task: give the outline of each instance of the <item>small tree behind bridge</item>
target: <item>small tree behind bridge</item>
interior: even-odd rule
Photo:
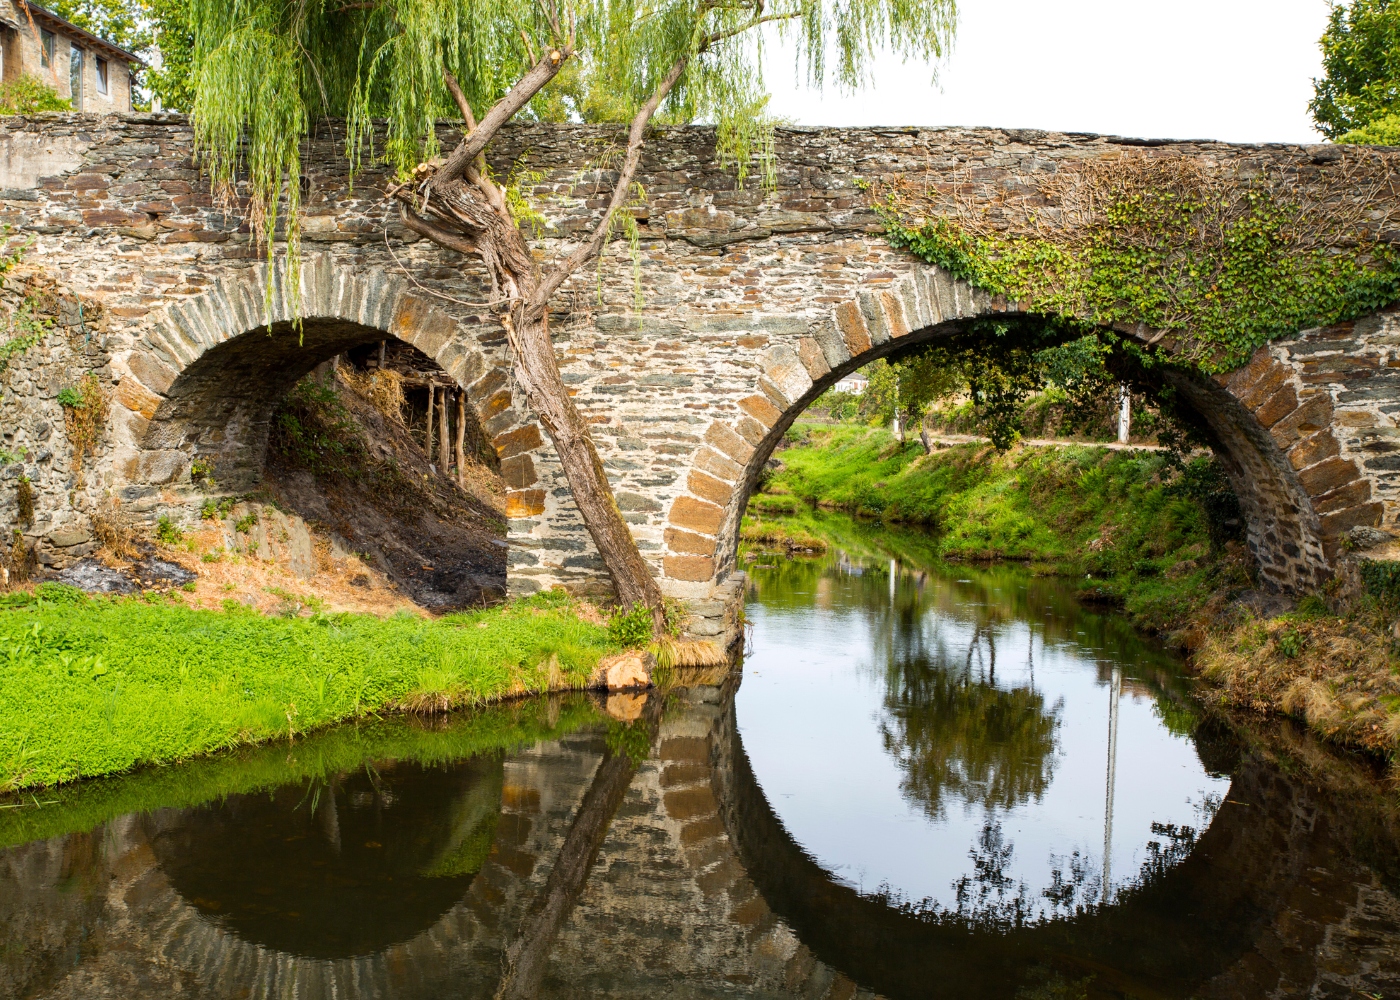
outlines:
[[[930,61],[941,57],[954,31],[955,0],[194,0],[196,149],[217,191],[232,200],[237,179],[246,172],[248,217],[270,253],[279,215],[284,218],[290,262],[298,261],[300,145],[316,118],[345,116],[352,165],[379,151],[399,175],[385,195],[397,200],[403,224],[442,247],[482,259],[491,288],[490,305],[507,331],[517,381],[552,440],[580,511],[623,605],[646,604],[660,622],[662,597],[618,510],[585,419],[564,390],[548,328],[549,302],[568,280],[634,224],[625,210],[640,194],[633,182],[651,121],[710,121],[717,125],[721,159],[735,165],[742,181],[756,152],[772,142],[761,72],[761,30],[767,24],[794,40],[809,81],[856,87],[866,80],[873,58],[881,52]],[[547,260],[536,259],[522,230],[528,211],[487,168],[484,153],[506,123],[517,119],[627,122],[626,140],[605,207],[589,232]],[[464,120],[462,139],[450,151],[439,150],[435,124],[444,115]],[[385,144],[376,152],[370,145],[376,117],[387,119]]]

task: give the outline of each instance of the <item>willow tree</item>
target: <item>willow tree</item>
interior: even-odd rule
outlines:
[[[936,61],[951,40],[956,0],[193,0],[196,149],[216,189],[232,199],[237,181],[246,179],[247,216],[271,252],[281,217],[291,262],[297,259],[301,144],[317,118],[345,117],[348,155],[354,167],[377,155],[397,170],[399,180],[386,190],[406,227],[444,248],[481,259],[489,282],[492,306],[507,334],[516,380],[553,442],[582,516],[624,605],[645,604],[660,618],[661,596],[617,508],[585,419],[571,401],[559,373],[547,323],[551,298],[632,222],[623,209],[640,196],[635,177],[650,123],[702,121],[717,125],[721,157],[744,175],[756,150],[772,139],[761,75],[762,31],[777,31],[796,47],[799,68],[811,84],[863,85],[878,55]],[[518,204],[488,168],[484,154],[505,124],[521,118],[626,122],[626,144],[612,174],[612,191],[588,232],[543,261],[531,253]],[[440,149],[435,123],[447,115],[464,121],[461,139],[449,150]]]

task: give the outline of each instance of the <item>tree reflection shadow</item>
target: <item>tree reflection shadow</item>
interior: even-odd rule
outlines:
[[[919,804],[932,819],[942,817],[949,796],[967,805],[1006,809],[1042,796],[1052,780],[1061,704],[1047,708],[1044,695],[1028,687],[1001,689],[988,679],[972,678],[970,669],[947,670],[944,663],[921,659],[893,664],[887,674],[886,717],[879,723],[883,744],[902,770],[901,791],[910,801]]]

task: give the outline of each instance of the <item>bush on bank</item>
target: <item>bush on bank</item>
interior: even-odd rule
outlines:
[[[163,597],[88,597],[68,587],[45,585],[0,598],[0,792],[120,772],[140,765],[169,763],[217,750],[297,735],[340,721],[403,706],[440,708],[480,703],[527,692],[583,686],[601,656],[618,649],[603,625],[582,621],[563,593],[541,594],[492,609],[428,620],[406,614],[385,618],[346,614],[277,618],[233,606],[223,611],[195,610]]]
[[[792,518],[804,510],[822,507],[894,523],[916,524],[934,529],[938,556],[955,559],[1009,559],[1054,564],[1066,573],[1090,574],[1097,578],[1186,579],[1216,560],[1238,530],[1238,508],[1209,459],[1198,459],[1180,470],[1161,452],[1112,450],[1090,445],[1020,448],[1000,454],[986,444],[962,444],[926,455],[917,441],[899,445],[887,430],[847,426],[799,425],[792,434],[792,445],[780,453],[781,468],[772,473],[750,505],[745,537],[771,532],[768,518]]]

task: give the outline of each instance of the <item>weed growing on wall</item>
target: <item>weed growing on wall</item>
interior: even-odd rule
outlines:
[[[0,322],[3,326],[3,335],[0,339],[0,375],[4,374],[12,360],[22,355],[39,342],[51,330],[53,323],[52,313],[56,303],[46,282],[40,282],[37,287],[30,287],[22,295],[15,293],[0,300]],[[8,276],[22,260],[24,253],[32,243],[32,237],[8,252],[0,255],[0,288],[8,287]],[[9,225],[0,226],[0,239],[7,239],[12,231]]]
[[[16,499],[19,523],[25,525],[32,525],[35,515],[35,493],[29,476],[21,475],[18,480],[16,488]]]
[[[95,452],[107,415],[110,395],[96,374],[90,373],[80,380],[77,386],[63,389],[58,395],[57,400],[64,409],[65,429],[73,456],[74,469],[80,472],[85,458]]]
[[[1208,373],[1232,370],[1270,339],[1354,318],[1400,299],[1400,256],[1377,236],[1400,213],[1390,192],[1393,167],[1389,154],[1352,152],[1307,178],[1263,169],[1254,176],[1226,172],[1187,158],[1136,153],[1063,166],[1023,200],[998,201],[995,219],[984,207],[913,192],[907,184],[891,185],[877,192],[891,243],[1029,311],[1099,327],[1164,333],[1175,357]]]

